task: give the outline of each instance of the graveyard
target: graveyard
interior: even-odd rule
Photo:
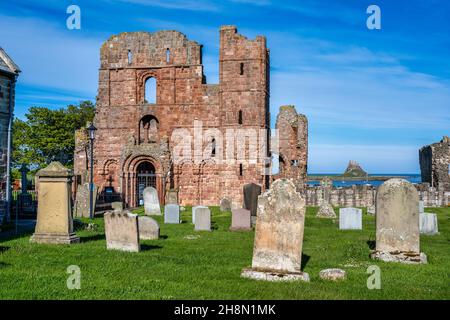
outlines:
[[[160,224],[160,236],[158,240],[140,240],[141,252],[126,252],[106,249],[103,217],[97,216],[93,221],[84,217],[75,221],[75,232],[81,242],[69,245],[30,244],[30,238],[34,230],[30,229],[18,235],[6,231],[0,235],[0,299],[300,299],[450,299],[450,293],[447,285],[450,260],[448,245],[450,234],[450,208],[425,208],[426,212],[437,213],[439,225],[439,235],[420,235],[421,250],[427,254],[428,264],[412,265],[371,260],[369,256],[376,240],[375,217],[362,208],[362,230],[339,230],[339,218],[327,219],[316,217],[318,207],[308,207],[306,212],[302,254],[302,271],[309,273],[310,281],[275,282],[246,279],[240,276],[242,268],[251,267],[254,236],[254,231],[230,231],[232,213],[220,211],[219,207],[210,207],[212,213],[211,231],[195,231],[190,207],[181,213],[182,224],[164,224],[164,216],[151,216]],[[66,284],[68,276],[67,269],[69,265],[78,265],[81,270],[81,290],[68,290]],[[371,265],[378,265],[381,271],[381,290],[369,290],[366,285],[369,275],[366,269]],[[328,268],[339,268],[346,271],[347,279],[339,281],[326,281],[319,278],[319,271]],[[132,211],[140,216],[144,215],[144,207]],[[336,215],[339,216],[339,210],[335,207]]]

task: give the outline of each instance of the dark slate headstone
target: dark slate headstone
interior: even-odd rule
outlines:
[[[261,186],[258,185],[253,183],[248,184],[244,185],[243,189],[244,197],[244,201],[243,205],[244,209],[245,209],[249,210],[252,216],[256,216],[257,212],[257,209],[258,197],[261,193]]]

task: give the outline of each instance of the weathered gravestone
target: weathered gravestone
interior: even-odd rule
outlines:
[[[209,208],[197,208],[196,213],[195,223],[195,227],[194,230],[197,231],[211,231],[211,213]]]
[[[209,208],[206,206],[196,206],[192,207],[192,223],[195,224],[195,220],[196,214],[197,209],[202,208]]]
[[[170,189],[172,190],[167,191],[165,200],[165,204],[178,204],[178,191],[176,190]]]
[[[71,185],[72,171],[66,168],[60,162],[52,162],[46,168],[39,170],[36,174],[39,184],[37,219],[35,232],[29,241],[37,243],[60,244],[68,244],[77,243],[81,240],[73,233],[73,224],[70,201],[71,201]]]
[[[257,214],[258,201],[258,197],[261,193],[261,186],[258,185],[253,183],[251,183],[243,186],[243,191],[244,199],[243,208],[249,210],[252,216],[256,216]]]
[[[105,232],[107,247],[107,249],[135,252],[140,252],[139,237],[138,216],[127,211],[117,212],[110,211],[104,214]]]
[[[139,235],[139,239],[146,240],[150,240],[159,239],[160,232],[160,228],[158,223],[153,218],[146,216],[139,216],[138,219]]]
[[[160,206],[157,190],[155,188],[151,187],[147,187],[143,190],[144,206],[145,214],[148,215],[161,215],[161,211]]]
[[[84,183],[86,184],[79,185],[77,189],[73,217],[85,217],[90,218],[90,183]],[[94,183],[93,188],[93,207],[95,212],[96,203],[98,195],[98,188]]]
[[[416,188],[410,183],[403,179],[390,179],[382,184],[378,189],[376,199],[377,214],[376,215],[376,250],[371,254],[372,258],[389,262],[416,263],[427,263],[426,255],[420,252],[419,213],[419,197]]]
[[[419,213],[424,213],[424,203],[423,201],[419,201]]]
[[[165,205],[164,214],[164,223],[169,224],[179,224],[180,222],[180,210],[179,205],[171,204],[167,204],[169,205]]]
[[[230,211],[231,209],[231,200],[227,198],[222,198],[220,202],[220,211],[223,212]]]
[[[343,208],[339,209],[339,229],[342,230],[361,230],[362,228],[362,210],[357,208]]]
[[[251,224],[251,215],[249,210],[243,209],[233,209],[232,212],[232,221],[230,229],[232,231],[246,230],[250,230],[252,229]]]
[[[271,188],[258,198],[257,218],[252,263],[252,268],[243,270],[240,276],[259,280],[278,281],[300,280],[309,281],[309,275],[301,271],[302,246],[304,230],[305,208],[305,200],[300,194],[296,192],[296,187],[292,181],[285,179],[279,179],[272,183]]]
[[[367,207],[367,214],[371,215],[375,215],[376,213],[376,206],[374,205]]]
[[[321,182],[322,189],[323,193],[323,198],[318,211],[316,215],[316,217],[325,218],[336,218],[336,214],[330,202],[332,184],[332,180],[330,178],[326,177]]]
[[[122,202],[113,202],[112,201],[111,206],[113,210],[113,211],[117,212],[121,212],[122,211],[124,207]]]
[[[420,232],[421,234],[434,235],[439,233],[438,230],[438,226],[437,215],[433,213],[421,213],[419,214],[420,220]]]

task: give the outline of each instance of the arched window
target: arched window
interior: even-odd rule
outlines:
[[[145,103],[156,103],[156,92],[157,86],[156,79],[152,77],[149,77],[145,82]]]
[[[242,110],[239,110],[238,115],[238,124],[242,125],[243,123],[243,114]]]
[[[166,63],[169,63],[170,61],[170,53],[171,55],[170,50],[168,47],[166,50]]]
[[[131,50],[128,50],[128,64],[131,64],[132,60],[132,54]]]

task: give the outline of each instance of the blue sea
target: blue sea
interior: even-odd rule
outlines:
[[[362,185],[369,184],[375,186],[381,185],[385,181],[380,181],[374,180],[376,181],[358,180],[351,180],[347,181],[333,181],[333,187],[346,187],[354,185]],[[421,174],[370,174],[371,177],[381,176],[404,177],[408,181],[412,183],[421,183]],[[320,181],[309,181],[307,184],[311,186],[320,185]],[[311,173],[310,175],[318,176],[322,176],[339,175],[337,174],[315,174]]]

